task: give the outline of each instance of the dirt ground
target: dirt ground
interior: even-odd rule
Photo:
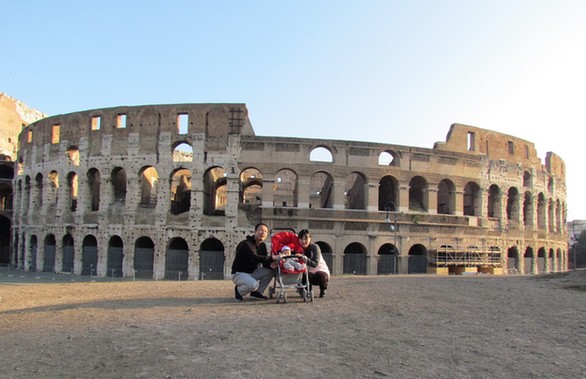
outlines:
[[[327,297],[307,304],[292,292],[286,304],[247,298],[240,304],[233,300],[233,287],[230,281],[137,281],[30,273],[0,267],[0,378],[98,378],[305,378],[555,378],[586,377],[586,270],[535,277],[519,276],[498,277],[485,275],[439,277],[435,276],[333,277]]]

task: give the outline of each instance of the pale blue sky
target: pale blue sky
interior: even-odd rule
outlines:
[[[568,173],[568,219],[586,219],[586,176],[582,167],[586,117],[586,0],[523,0],[279,1],[138,1],[16,1],[0,0],[2,41],[0,48],[0,90],[49,115],[113,106],[172,103],[225,102],[246,103],[256,135],[290,136],[383,142],[431,148],[436,141],[444,141],[451,124],[457,122],[502,132],[534,142],[542,160],[549,150],[564,158]]]

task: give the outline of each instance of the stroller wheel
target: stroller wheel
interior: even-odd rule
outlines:
[[[269,298],[271,298],[272,300],[275,291],[273,287],[269,287]]]

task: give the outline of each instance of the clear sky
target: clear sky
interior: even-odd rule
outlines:
[[[49,115],[113,106],[176,103],[246,103],[256,135],[339,139],[381,142],[432,148],[435,141],[444,141],[451,123],[462,123],[501,132],[533,142],[542,161],[549,150],[561,156],[567,167],[568,219],[586,219],[586,175],[582,166],[586,133],[586,0],[296,0],[124,1],[0,0],[0,90]]]

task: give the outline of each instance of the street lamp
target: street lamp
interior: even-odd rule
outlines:
[[[397,245],[397,220],[398,218],[397,207],[395,203],[391,201],[387,201],[385,204],[385,208],[386,214],[385,222],[389,224],[389,228],[394,234],[394,244],[393,248],[394,252],[394,265],[393,269],[395,275],[396,274],[397,268],[397,256],[398,252]],[[391,223],[390,215],[391,209],[394,217],[393,223]]]

